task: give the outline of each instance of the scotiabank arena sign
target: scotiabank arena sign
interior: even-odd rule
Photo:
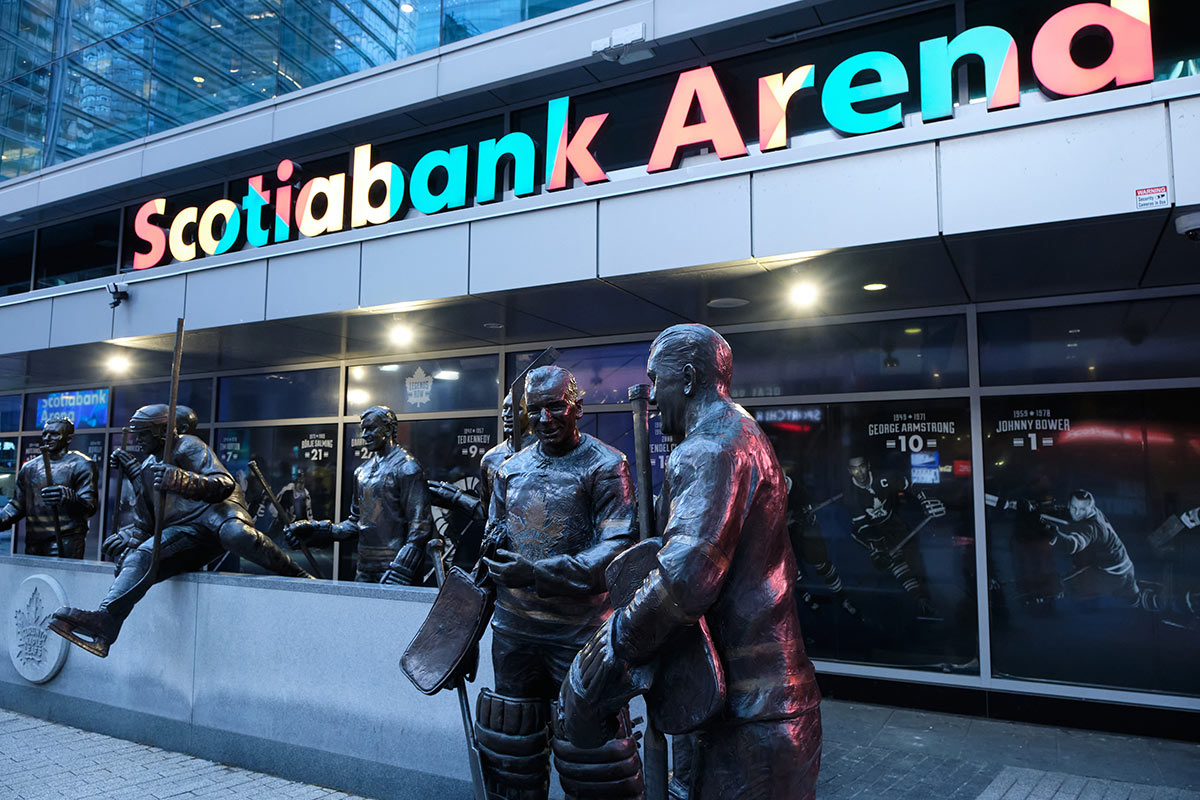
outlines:
[[[424,153],[409,170],[389,161],[374,161],[370,143],[354,148],[351,171],[301,179],[292,160],[282,160],[274,174],[253,176],[241,201],[220,199],[204,208],[187,207],[166,218],[167,198],[151,199],[138,209],[133,229],[139,240],[132,267],[145,270],[170,260],[179,261],[337,231],[386,223],[403,217],[409,207],[428,215],[504,199],[498,187],[505,165],[511,163],[513,197],[525,197],[538,191],[535,171],[540,169],[544,191],[569,189],[573,176],[586,185],[610,180],[593,153],[593,143],[603,135],[607,113],[590,116],[572,126],[569,96],[548,103],[546,136],[542,148],[529,133],[516,131],[497,139]],[[965,58],[983,61],[987,109],[994,111],[1020,105],[1019,58],[1014,36],[999,27],[981,25],[956,35],[919,42],[919,76],[910,76],[903,62],[891,52],[874,51],[857,54],[832,67],[821,84],[820,107],[830,126],[847,135],[869,134],[902,125],[902,99],[919,90],[921,118],[927,122],[953,117],[953,71]],[[1070,6],[1051,17],[1038,32],[1032,46],[1032,67],[1040,87],[1050,97],[1071,97],[1154,80],[1154,69],[1149,0],[1111,0],[1110,4],[1090,2]],[[676,168],[682,153],[703,145],[723,160],[745,156],[750,153],[712,66],[679,73],[645,169],[652,174]],[[825,65],[799,64],[790,72],[763,76],[758,79],[758,153],[788,148],[787,104],[803,92],[816,90],[817,71]],[[1079,66],[1070,53],[1076,35],[1093,28],[1105,28],[1113,44],[1105,62],[1089,67]],[[754,87],[724,87],[746,92]]]

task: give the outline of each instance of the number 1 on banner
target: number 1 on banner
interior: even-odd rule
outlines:
[[[1038,448],[1038,437],[1036,433],[1029,433],[1028,436],[1030,443],[1030,449],[1036,451]]]

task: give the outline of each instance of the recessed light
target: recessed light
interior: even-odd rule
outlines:
[[[487,322],[483,324],[484,329],[495,330],[499,330],[505,328],[504,324],[496,322]]]
[[[710,308],[719,309],[728,309],[741,307],[749,304],[749,300],[743,298],[731,297],[720,297],[709,300],[706,305]]]
[[[400,8],[403,13],[411,13],[415,10],[414,6],[410,3],[401,3]]]
[[[912,327],[904,329],[904,333],[910,335],[916,335],[922,333],[922,328],[918,327]]]
[[[790,296],[792,303],[800,307],[810,307],[817,301],[819,293],[817,288],[813,283],[804,282],[796,285],[792,288]]]
[[[193,76],[193,81],[198,84],[202,84],[205,82],[205,78],[201,76]]]
[[[131,365],[129,360],[123,356],[116,355],[109,358],[107,362],[107,367],[111,372],[118,373],[122,373],[127,372]]]
[[[390,333],[390,337],[393,342],[397,344],[409,344],[413,339],[413,332],[411,328],[403,325],[393,327]]]
[[[886,289],[887,285],[883,283],[869,283],[862,287],[864,290],[872,292],[879,291]]]

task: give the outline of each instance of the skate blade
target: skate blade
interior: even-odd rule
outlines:
[[[79,634],[67,623],[61,620],[54,619],[49,623],[48,628],[68,641],[101,658],[108,657],[109,643],[98,640],[88,640]]]

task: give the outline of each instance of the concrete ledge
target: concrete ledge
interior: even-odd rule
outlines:
[[[111,565],[16,556],[0,558],[0,643],[0,705],[21,713],[242,767],[374,797],[410,799],[469,795],[465,741],[457,698],[450,691],[428,698],[411,686],[398,667],[398,659],[424,619],[437,592],[432,589],[206,573],[189,574],[155,585],[133,612],[106,660],[73,648],[57,678],[38,686],[21,679],[9,657],[16,631],[11,600],[22,580],[32,574],[50,574],[64,587],[69,605],[94,608],[112,581]],[[478,685],[491,686],[490,638],[484,638]]]

